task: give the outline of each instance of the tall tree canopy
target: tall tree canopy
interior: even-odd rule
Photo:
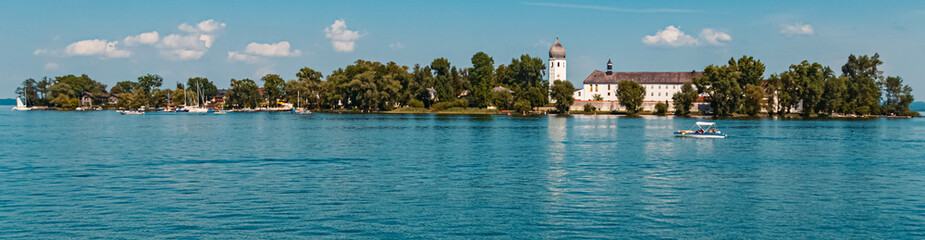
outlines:
[[[645,88],[637,82],[633,81],[620,81],[618,84],[617,95],[619,103],[626,108],[627,113],[631,115],[637,113],[640,109],[642,105],[646,92]]]
[[[710,104],[714,115],[731,115],[737,110],[743,95],[743,91],[738,83],[741,73],[734,68],[727,65],[723,66],[717,66],[711,65],[704,68],[703,77],[695,80],[694,81],[699,93],[706,93],[710,99]]]
[[[879,58],[879,54],[876,53],[872,56],[865,55],[858,57],[853,54],[849,56],[847,63],[842,66],[842,72],[847,78],[846,84],[847,86],[847,92],[846,105],[847,111],[859,114],[879,113],[879,104],[881,93],[877,83],[883,81],[883,72],[877,68],[884,63]]]
[[[279,75],[275,74],[267,74],[260,79],[264,82],[264,96],[268,102],[269,106],[278,106],[278,100],[283,97],[283,93],[285,81]]]
[[[491,89],[495,86],[494,79],[494,60],[484,52],[477,52],[471,59],[473,67],[468,70],[469,81],[472,86],[469,104],[475,107],[485,107],[491,104]]]
[[[551,98],[555,100],[555,106],[559,113],[569,114],[568,113],[571,106],[574,102],[573,94],[575,89],[571,82],[563,80],[555,81],[551,90]]]

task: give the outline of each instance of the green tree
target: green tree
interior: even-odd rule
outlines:
[[[712,110],[714,115],[724,116],[725,115],[730,115],[736,111],[739,105],[743,91],[738,83],[741,73],[734,68],[729,66],[718,66],[710,65],[705,68],[702,77],[693,81],[699,93],[706,93],[709,97]]]
[[[282,99],[285,82],[279,75],[275,74],[267,74],[260,79],[264,82],[264,91],[265,99],[269,102],[269,106],[278,106],[278,100]]]
[[[802,115],[807,117],[814,113],[816,109],[816,105],[821,102],[822,96],[825,89],[825,83],[826,79],[834,77],[833,71],[827,67],[823,67],[820,63],[810,63],[804,60],[798,65],[791,65],[788,71],[780,74],[781,80],[785,82],[790,82],[795,84],[796,88],[792,95],[796,97],[796,102],[802,103]]]
[[[34,79],[31,78],[24,80],[20,87],[15,90],[16,95],[23,98],[24,104],[29,106],[33,106],[37,105],[37,101],[39,100],[38,83]]]
[[[681,116],[687,115],[690,113],[690,109],[698,97],[697,91],[693,89],[692,85],[689,83],[685,83],[687,84],[682,85],[681,91],[674,94],[672,97],[675,107],[675,114]]]
[[[208,78],[198,77],[188,78],[187,84],[187,88],[200,95],[201,95],[201,101],[205,102],[213,98],[217,95],[218,91],[217,87],[215,86],[213,82],[209,81]]]
[[[434,88],[435,81],[429,66],[422,67],[418,64],[416,64],[413,69],[410,80],[406,84],[405,89],[409,92],[408,95],[412,98],[421,101],[428,109],[434,102],[435,96],[432,96],[430,90]]]
[[[884,83],[884,91],[886,94],[886,100],[883,107],[885,113],[900,115],[914,115],[913,111],[910,110],[909,106],[914,100],[911,87],[903,84],[903,79],[897,76],[895,77],[887,77]]]
[[[226,92],[226,96],[228,99],[229,105],[233,108],[256,108],[261,100],[259,89],[258,85],[253,80],[247,79],[237,80],[235,79],[231,79],[231,84],[230,89]]]
[[[144,76],[138,77],[137,87],[142,99],[144,100],[145,106],[149,106],[153,105],[153,99],[151,95],[153,89],[157,88],[161,86],[163,82],[163,78],[156,74],[148,74]]]
[[[667,101],[665,102],[660,102],[656,103],[655,107],[657,116],[658,115],[664,115],[667,113],[669,106],[667,102]]]
[[[868,114],[879,108],[879,104],[881,93],[877,83],[883,81],[883,72],[877,68],[884,63],[879,60],[879,53],[872,56],[863,55],[857,58],[854,54],[850,55],[846,64],[842,66],[842,72],[847,78],[846,84],[847,88],[846,103],[847,111],[859,114]]]
[[[828,78],[825,82],[825,89],[823,93],[821,101],[817,106],[817,110],[826,114],[830,115],[836,112],[843,113],[845,112],[845,102],[847,90],[847,86],[846,84],[847,78],[843,76],[835,77]]]
[[[491,91],[495,84],[493,81],[494,79],[494,60],[484,52],[477,52],[471,59],[473,67],[468,70],[469,83],[472,85],[471,97],[469,102],[472,106],[481,108],[490,105],[492,96]]]
[[[745,94],[743,100],[743,112],[750,116],[756,116],[760,111],[764,102],[764,90],[760,85],[747,84],[745,88]]]
[[[622,81],[618,83],[617,95],[619,103],[626,108],[626,112],[631,115],[635,114],[639,111],[644,99],[646,92],[645,88],[641,85],[633,81]]]
[[[492,91],[492,97],[493,105],[499,109],[513,109],[514,98],[513,94],[510,90],[504,89],[501,89]]]
[[[569,110],[571,106],[574,102],[573,94],[575,89],[571,82],[562,80],[564,81],[555,81],[551,90],[551,95],[555,102],[555,106],[558,112],[568,114]]]
[[[751,56],[743,56],[737,60],[737,61],[731,58],[728,63],[728,65],[740,73],[737,82],[741,89],[745,89],[745,86],[749,84],[760,86],[762,81],[763,76],[765,69],[765,65],[760,61]]]

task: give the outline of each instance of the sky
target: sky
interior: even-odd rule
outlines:
[[[251,78],[255,80],[270,72],[292,80],[299,68],[308,67],[327,74],[360,59],[384,62],[393,61],[401,65],[428,64],[435,58],[446,57],[457,67],[471,67],[471,55],[482,51],[492,56],[496,64],[507,64],[524,53],[548,61],[548,50],[557,36],[566,49],[568,65],[567,78],[577,86],[595,69],[605,69],[608,59],[612,59],[615,71],[689,71],[726,63],[731,57],[754,56],[767,65],[766,75],[786,71],[789,66],[807,60],[830,66],[838,72],[850,54],[865,55],[880,53],[884,75],[901,77],[913,88],[917,101],[925,98],[925,1],[552,1],[205,1],[20,1],[0,0],[0,98],[12,98],[16,88],[24,79],[85,74],[109,86],[150,73],[164,76],[164,87],[171,87],[192,77],[207,77],[220,88],[228,87],[231,79]]]

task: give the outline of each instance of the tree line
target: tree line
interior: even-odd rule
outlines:
[[[682,86],[682,91],[675,94],[673,98],[678,116],[688,114],[691,106],[700,94],[704,94],[709,102],[713,115],[726,116],[736,113],[756,116],[764,107],[769,115],[783,116],[797,109],[803,117],[816,116],[830,116],[834,114],[880,115],[918,116],[918,112],[910,111],[909,106],[914,100],[911,87],[904,84],[902,78],[898,76],[884,77],[883,72],[877,68],[884,63],[879,58],[879,54],[858,56],[852,54],[841,68],[841,74],[837,75],[831,68],[815,62],[803,61],[798,64],[791,64],[787,71],[770,75],[768,79],[763,79],[765,64],[751,56],[743,56],[737,60],[733,58],[725,65],[720,66],[710,65],[703,70],[703,77],[693,80],[696,90],[689,85]]]
[[[412,68],[392,62],[384,63],[360,59],[327,75],[307,67],[300,69],[292,79],[286,80],[278,74],[266,74],[257,81],[247,78],[230,80],[230,86],[224,94],[225,108],[253,108],[261,106],[276,106],[284,102],[311,109],[352,109],[364,111],[386,111],[401,107],[435,108],[462,107],[493,107],[529,112],[534,108],[549,105],[549,83],[544,78],[546,67],[542,59],[525,55],[511,59],[510,63],[495,65],[493,58],[483,52],[472,55],[470,67],[453,66],[447,58],[436,58],[427,65],[415,64]],[[142,107],[155,108],[167,106],[168,102],[178,105],[198,104],[217,95],[218,91],[213,82],[206,78],[200,77],[189,78],[186,84],[177,83],[176,88],[161,89],[164,79],[154,73],[139,77],[134,81],[122,81],[107,90],[105,85],[91,79],[85,75],[79,76],[70,75],[52,78],[43,78],[40,82],[28,78],[16,92],[30,100],[30,105],[76,108],[82,96],[91,96],[94,104],[105,104],[110,96],[118,98],[118,107],[133,108]],[[570,97],[575,88],[566,81],[558,81],[554,89],[559,109],[566,111],[573,101]]]

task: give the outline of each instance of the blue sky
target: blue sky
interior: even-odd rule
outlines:
[[[512,58],[527,54],[547,59],[547,50],[558,34],[567,51],[569,81],[578,84],[595,69],[603,69],[608,59],[613,59],[615,71],[680,71],[701,70],[709,64],[724,64],[731,56],[754,55],[767,65],[766,75],[783,71],[790,65],[805,60],[815,61],[839,70],[849,54],[867,54],[880,53],[886,75],[903,77],[906,83],[912,85],[918,100],[925,99],[925,40],[925,1],[558,1],[213,1],[205,2],[169,1],[1,1],[0,7],[0,98],[14,97],[14,88],[24,79],[84,73],[110,86],[118,81],[131,80],[148,73],[160,74],[168,87],[194,76],[207,77],[221,87],[227,87],[231,78],[256,78],[267,73],[276,73],[290,80],[299,68],[307,66],[327,74],[356,60],[393,61],[403,65],[428,64],[433,58],[446,57],[456,66],[470,67],[469,57],[481,50],[494,57],[496,64],[509,63]]]

